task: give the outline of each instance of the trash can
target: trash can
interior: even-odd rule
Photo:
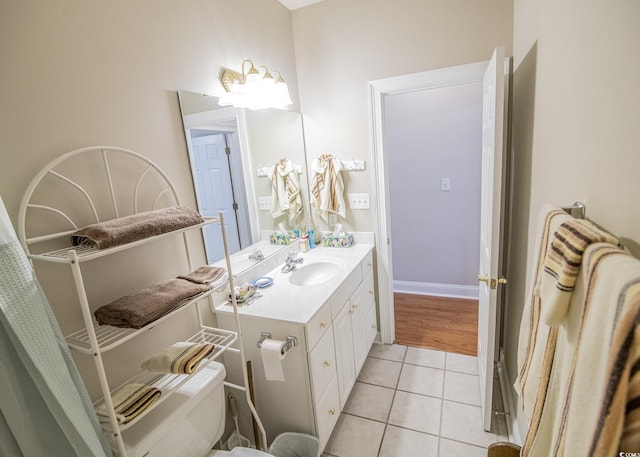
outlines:
[[[276,437],[269,448],[268,453],[276,457],[320,457],[320,442],[316,437],[301,433],[287,432],[281,434]]]

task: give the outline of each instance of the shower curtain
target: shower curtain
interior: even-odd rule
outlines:
[[[101,431],[89,397],[45,296],[36,278],[30,263],[17,238],[0,196],[0,457],[86,456],[109,457],[113,455]]]

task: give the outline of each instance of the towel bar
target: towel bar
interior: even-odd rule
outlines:
[[[562,209],[568,213],[573,217],[577,219],[585,219],[586,211],[586,206],[582,202],[576,201],[573,205],[569,206],[562,207]]]

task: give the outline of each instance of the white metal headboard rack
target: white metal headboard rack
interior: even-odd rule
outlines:
[[[70,348],[92,357],[103,396],[94,406],[105,404],[109,413],[109,423],[102,426],[119,457],[128,457],[121,433],[145,418],[143,414],[124,424],[118,422],[113,406],[112,392],[118,389],[110,386],[101,354],[124,344],[179,313],[195,308],[200,331],[191,337],[189,341],[214,343],[216,349],[207,361],[215,360],[226,351],[240,354],[244,386],[226,382],[225,385],[243,392],[258,427],[265,449],[267,445],[266,432],[250,397],[246,360],[242,339],[242,332],[235,294],[231,294],[237,332],[210,327],[203,324],[199,302],[210,295],[213,290],[201,295],[192,302],[140,329],[129,329],[100,325],[93,319],[80,264],[173,236],[182,235],[187,265],[193,270],[192,259],[187,232],[216,222],[220,224],[226,259],[230,291],[234,288],[223,213],[217,218],[208,218],[202,224],[107,249],[99,250],[85,246],[71,246],[70,235],[84,225],[120,217],[124,211],[117,197],[113,166],[116,159],[130,161],[133,169],[138,168],[138,175],[133,186],[131,206],[134,213],[158,208],[163,201],[180,206],[180,199],[169,177],[154,163],[142,155],[130,150],[108,146],[96,146],[71,151],[52,161],[37,174],[28,186],[19,209],[18,234],[28,257],[32,260],[69,265],[80,305],[84,327],[64,336]],[[102,171],[106,190],[97,194],[109,196],[111,214],[101,218],[92,194],[80,184],[77,177],[60,169],[81,157],[101,164],[102,170],[91,170],[96,179]],[[90,222],[81,224],[74,221],[68,210],[68,198],[60,197],[60,204],[40,203],[38,195],[52,196],[44,192],[49,178],[64,183],[63,187],[80,198],[90,209]],[[152,411],[190,378],[185,375],[161,375],[142,371],[124,383],[138,382],[160,388],[163,394],[145,413]],[[155,173],[154,198],[150,208],[141,209],[141,189]],[[51,231],[46,228],[50,225],[30,223],[30,216],[37,213],[69,228]],[[49,242],[61,243],[65,245],[51,250],[33,249]],[[201,362],[198,371],[207,365]]]

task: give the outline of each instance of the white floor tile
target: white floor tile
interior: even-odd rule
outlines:
[[[403,362],[407,351],[407,346],[392,344],[390,345],[378,343],[374,343],[371,348],[369,352],[369,357],[372,357],[389,360],[400,362]]]
[[[442,423],[440,437],[447,438],[479,446],[485,447],[497,440],[497,436],[493,433],[485,432],[482,425],[482,415],[480,407],[443,400]]]
[[[446,353],[446,370],[460,372],[470,374],[478,374],[478,364],[477,357],[459,354],[451,353]]]
[[[487,457],[487,452],[486,448],[449,440],[448,439],[440,438],[439,457]]]
[[[480,394],[479,379],[477,375],[472,375],[456,372],[447,371],[445,374],[444,385],[444,399],[460,402],[477,406],[481,406],[480,399]]]
[[[387,421],[391,407],[395,392],[393,389],[364,383],[356,382],[354,387],[344,407],[344,412],[358,416],[367,418],[383,422]]]
[[[386,424],[346,414],[341,414],[330,439],[327,444],[325,452],[331,455],[339,457],[368,457],[377,456]]]
[[[368,357],[362,369],[358,378],[359,381],[371,384],[392,388],[396,388],[402,365],[402,363],[386,360]]]
[[[401,391],[397,391],[394,400],[389,418],[389,424],[436,435],[439,433],[442,402],[441,399]]]
[[[445,368],[445,352],[421,348],[409,347],[406,354],[405,363],[443,369]]]
[[[401,373],[397,389],[405,391],[442,398],[443,392],[444,372],[443,370],[407,364],[404,364]]]
[[[388,425],[385,432],[379,456],[377,457],[410,457],[433,457],[437,456],[438,448],[438,439],[436,436]]]

